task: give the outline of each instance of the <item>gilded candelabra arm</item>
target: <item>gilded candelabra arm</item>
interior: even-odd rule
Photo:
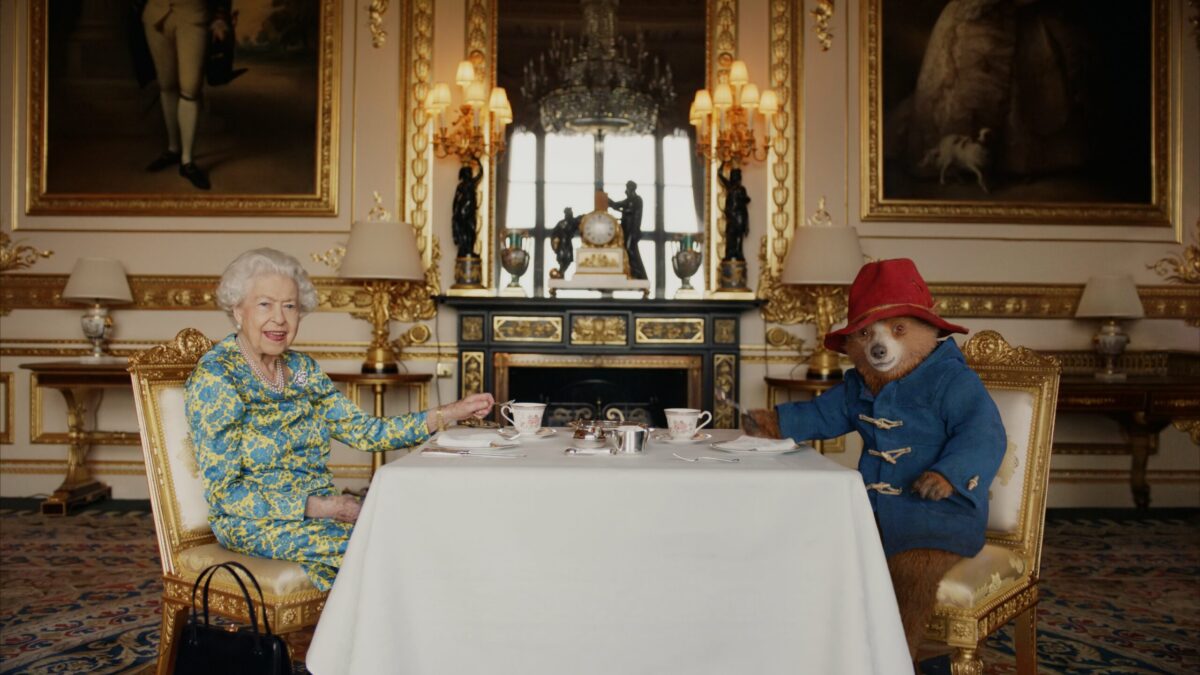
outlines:
[[[6,233],[0,231],[0,272],[22,269],[33,266],[41,258],[47,258],[53,255],[54,251],[46,250],[39,250],[33,247],[20,244],[20,240],[12,241]]]

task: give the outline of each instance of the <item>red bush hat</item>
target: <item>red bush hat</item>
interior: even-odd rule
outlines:
[[[901,316],[910,316],[926,322],[938,328],[940,338],[953,333],[967,334],[969,329],[947,322],[933,312],[934,303],[931,293],[912,260],[901,258],[868,263],[861,268],[850,288],[847,314],[849,318],[847,326],[839,330],[829,332],[824,338],[825,348],[845,354],[845,340],[847,336],[876,321]]]

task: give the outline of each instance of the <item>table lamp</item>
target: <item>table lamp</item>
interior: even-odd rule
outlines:
[[[852,227],[820,224],[821,220],[814,218],[807,224],[796,228],[782,270],[780,280],[783,284],[811,287],[806,289],[815,306],[815,318],[817,331],[816,346],[808,362],[807,379],[825,380],[840,379],[842,375],[838,354],[824,347],[823,338],[844,311],[846,303],[844,288],[852,283],[863,263],[863,257],[856,229]]]
[[[371,309],[360,316],[373,324],[373,338],[362,367],[362,373],[398,373],[395,348],[389,343],[392,295],[400,286],[399,281],[425,281],[425,273],[412,225],[386,221],[363,221],[353,223],[339,271],[341,277],[370,280],[365,289],[371,296]]]
[[[133,299],[124,268],[120,261],[108,258],[86,257],[77,260],[61,296],[66,301],[91,305],[81,320],[83,333],[93,343],[90,359],[103,359],[109,352],[107,342],[113,331],[113,321],[108,312],[108,305],[132,303]]]
[[[1125,381],[1127,375],[1116,370],[1115,363],[1130,340],[1120,326],[1120,319],[1136,319],[1144,316],[1144,310],[1135,284],[1129,275],[1104,275],[1091,277],[1085,287],[1075,314],[1076,318],[1099,318],[1103,320],[1099,330],[1093,339],[1094,348],[1104,361],[1103,369],[1095,373],[1096,379],[1107,382]]]

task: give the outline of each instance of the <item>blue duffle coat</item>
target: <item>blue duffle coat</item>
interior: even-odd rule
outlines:
[[[955,342],[947,338],[909,375],[888,383],[874,396],[856,370],[847,371],[844,382],[811,401],[786,403],[776,406],[782,435],[798,440],[829,439],[857,430],[865,443],[859,465],[880,529],[886,556],[917,548],[936,548],[969,557],[978,553],[984,544],[988,510],[988,490],[1006,451],[1006,437],[998,409],[977,375],[970,369]],[[956,489],[949,498],[937,501],[923,499],[910,488],[913,482],[928,469],[943,475]]]

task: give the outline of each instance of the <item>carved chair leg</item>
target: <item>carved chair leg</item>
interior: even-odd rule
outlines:
[[[1017,673],[1021,675],[1036,675],[1037,671],[1037,605],[1034,604],[1015,618],[1015,642]]]
[[[977,648],[960,647],[956,648],[951,660],[951,671],[952,675],[983,675],[983,662],[979,657]]]
[[[161,633],[158,654],[157,675],[170,675],[173,670],[178,644],[181,638],[189,607],[185,604],[172,601],[164,596],[161,603],[162,615]]]

